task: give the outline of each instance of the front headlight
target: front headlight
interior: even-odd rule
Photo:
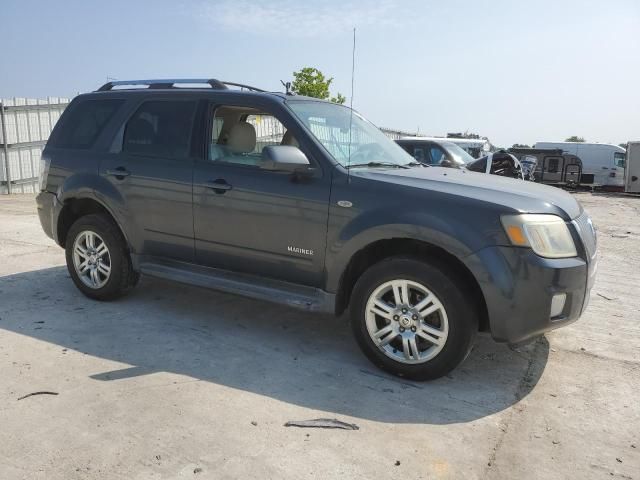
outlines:
[[[543,214],[504,215],[501,220],[506,233],[513,245],[532,248],[534,252],[540,256],[548,258],[564,258],[577,256],[576,248],[570,232],[564,220],[560,216]]]

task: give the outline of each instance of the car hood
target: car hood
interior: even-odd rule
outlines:
[[[582,208],[572,195],[559,188],[553,187],[532,182],[475,172],[464,169],[455,169],[439,167],[429,167],[427,168],[395,169],[373,169],[353,170],[350,175],[410,187],[431,190],[474,199],[508,207],[523,213],[556,213],[555,209],[560,209],[569,219],[573,219],[580,215]]]

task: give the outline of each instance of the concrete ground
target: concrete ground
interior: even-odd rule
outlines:
[[[58,479],[291,478],[461,478],[518,479],[613,478],[640,478],[640,199],[583,193],[577,195],[598,226],[601,260],[591,303],[583,319],[517,352],[481,336],[469,359],[447,378],[424,384],[395,379],[373,368],[360,353],[343,321],[145,277],[132,295],[112,303],[97,303],[82,296],[72,283],[64,265],[63,251],[41,233],[32,196],[0,196],[0,479]],[[358,431],[286,428],[284,422],[320,417],[334,418],[359,425]],[[22,396],[39,391],[57,392],[53,395]]]

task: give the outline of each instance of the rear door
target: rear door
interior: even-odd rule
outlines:
[[[196,260],[199,264],[240,272],[249,273],[315,287],[321,286],[323,278],[330,189],[330,174],[324,173],[305,147],[304,133],[283,111],[272,112],[267,108],[244,99],[230,104],[211,105],[207,117],[209,145],[203,159],[196,163],[194,171],[194,220]],[[304,179],[288,173],[264,170],[260,166],[262,149],[267,145],[285,144],[299,145],[314,167],[313,173]],[[236,146],[231,143],[240,130],[243,138]]]
[[[191,151],[191,139],[197,102],[184,97],[154,95],[141,102],[123,126],[115,141],[116,152],[101,162],[100,172],[119,193],[129,239],[136,253],[193,262],[194,252],[192,194],[193,157]]]

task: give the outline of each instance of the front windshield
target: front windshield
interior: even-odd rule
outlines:
[[[316,101],[300,101],[287,101],[289,107],[333,157],[340,164],[345,167],[401,167],[416,163],[412,157],[394,142],[385,136],[383,132],[355,111],[350,115],[351,110],[347,107],[336,104]]]
[[[625,166],[625,153],[619,152],[614,152],[614,165],[617,167],[624,168]]]
[[[446,142],[441,145],[450,153],[457,165],[465,165],[468,163],[477,160],[474,158],[462,148],[455,144],[450,142]]]

